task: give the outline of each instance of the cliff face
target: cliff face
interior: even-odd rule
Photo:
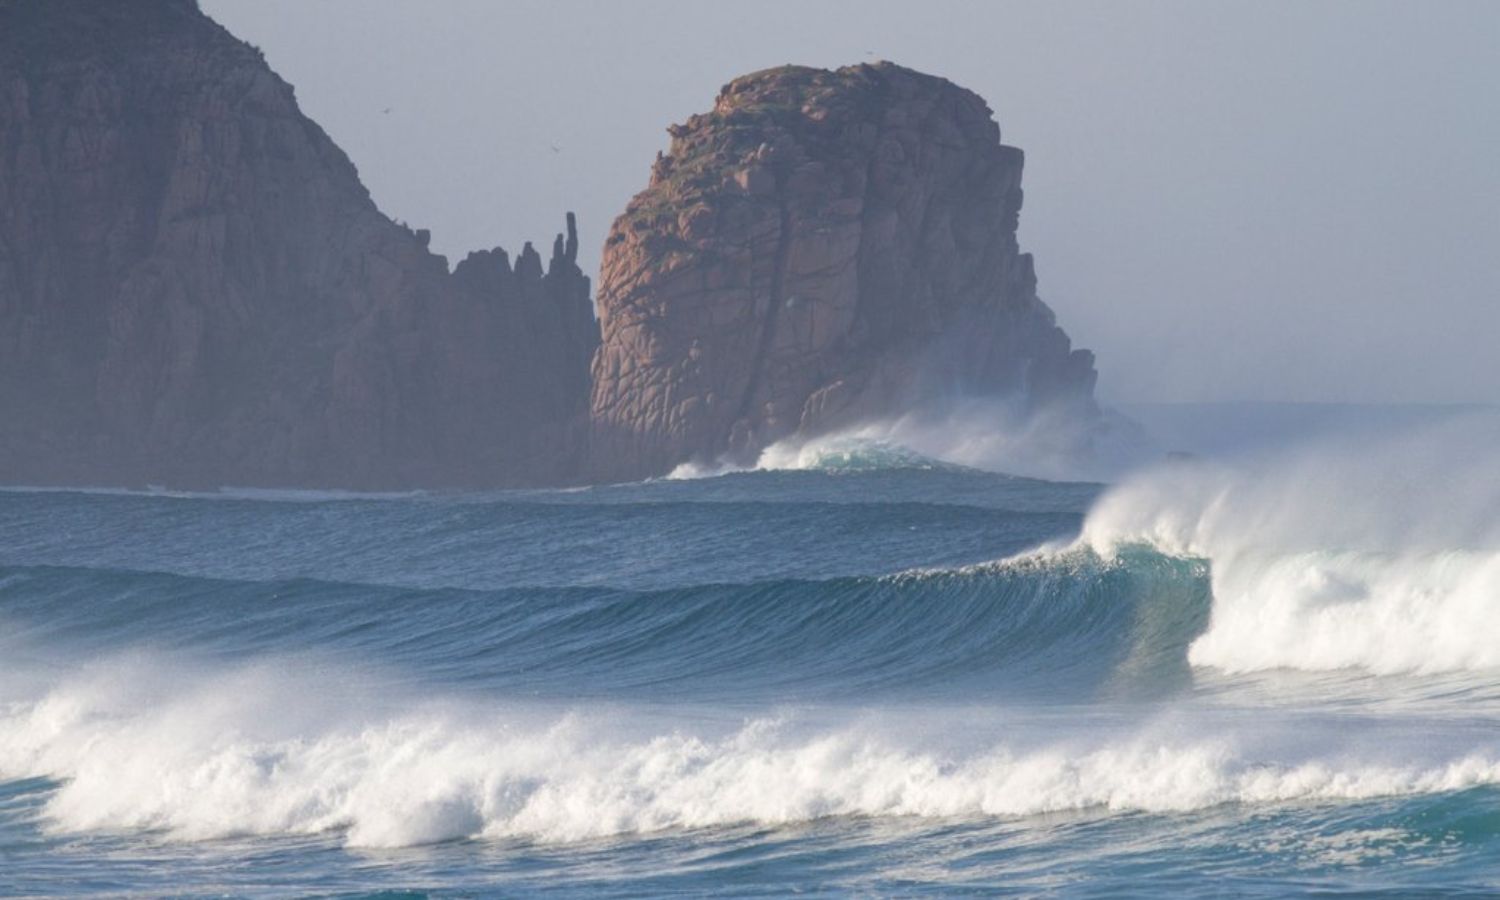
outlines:
[[[0,0],[0,483],[340,486],[359,488],[542,485],[655,476],[686,460],[750,460],[770,442],[977,394],[1094,414],[1092,355],[1073,349],[1036,293],[1031,259],[1016,246],[1022,154],[1005,145],[982,99],[945,81],[886,64],[829,71],[790,67],[745,76],[724,88],[713,111],[672,129],[672,149],[609,232],[595,323],[571,214],[546,263],[528,244],[513,262],[499,248],[472,254],[453,268],[428,250],[427,234],[393,222],[377,210],[347,157],[298,108],[292,92],[258,53],[201,14],[193,0]]]
[[[571,217],[546,266],[528,244],[513,265],[499,249],[472,254],[453,269],[428,250],[426,234],[397,225],[378,211],[346,156],[299,110],[290,87],[268,68],[259,53],[206,18],[191,0],[114,3],[101,0],[0,0],[0,482],[254,484],[372,487],[558,483],[577,477],[588,401],[588,364],[599,340]]]
[[[789,66],[744,76],[723,88],[712,111],[673,128],[670,154],[657,159],[649,183],[613,225],[606,244],[598,296],[603,342],[593,362],[593,473],[608,480],[660,474],[687,460],[751,459],[768,444],[791,434],[809,435],[954,396],[1006,396],[1029,406],[1069,407],[1085,416],[1095,415],[1093,354],[1074,349],[1037,293],[1032,261],[1016,244],[1023,153],[1000,143],[999,129],[982,98],[943,80],[884,63],[827,71]]]

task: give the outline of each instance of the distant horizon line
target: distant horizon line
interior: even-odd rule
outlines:
[[[1207,400],[1133,400],[1101,399],[1100,404],[1106,407],[1169,407],[1206,406],[1266,406],[1349,407],[1388,408],[1395,407],[1418,408],[1449,408],[1500,409],[1500,402],[1488,401],[1436,401],[1418,400],[1396,401],[1342,400],[1333,399],[1310,400],[1221,399]]]

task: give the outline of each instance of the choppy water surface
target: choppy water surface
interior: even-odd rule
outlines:
[[[833,464],[566,492],[364,497],[303,493],[196,495],[6,491],[0,500],[0,892],[258,895],[375,893],[782,894],[798,890],[909,894],[952,891],[1083,894],[1485,893],[1500,884],[1500,489],[1492,456],[1452,432],[1351,454],[1330,448],[1233,465],[1191,461],[1130,477],[1117,487],[1025,480],[900,456],[856,466],[845,452]]]

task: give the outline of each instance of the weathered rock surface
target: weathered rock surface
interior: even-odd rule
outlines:
[[[1014,396],[1031,406],[1072,406],[1083,416],[1095,415],[1093,354],[1074,349],[1038,296],[1032,260],[1016,243],[1023,153],[1000,143],[1000,131],[983,99],[942,79],[883,63],[829,71],[789,66],[744,76],[723,88],[712,111],[673,127],[670,153],[656,160],[649,185],[614,223],[606,244],[597,297],[603,340],[593,363],[591,476],[604,480],[658,475],[687,460],[753,459],[760,449],[789,434],[813,435],[864,418],[893,414],[946,395]]]
[[[887,64],[828,71],[790,67],[753,74],[726,86],[712,111],[671,129],[673,145],[607,238],[596,323],[571,214],[546,263],[528,244],[513,262],[499,248],[471,254],[453,268],[428,250],[428,234],[391,221],[376,208],[347,157],[299,110],[292,91],[254,50],[203,15],[192,0],[0,0],[0,483],[328,486],[362,488],[545,485],[656,476],[687,460],[748,459],[785,435],[810,435],[960,395],[1005,396],[1094,414],[1092,354],[1072,347],[1036,293],[1031,259],[1016,246],[1022,153],[999,143],[999,131],[982,99],[943,80]]]
[[[298,109],[291,87],[271,72],[259,53],[204,16],[192,0],[0,0],[0,483],[267,485],[383,487],[560,483],[577,477],[585,432],[591,357],[599,340],[571,217],[546,266],[529,244],[512,264],[499,249],[470,255],[452,270],[427,248],[427,234],[393,223],[376,208],[347,157]]]

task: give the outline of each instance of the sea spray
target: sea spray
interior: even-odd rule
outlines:
[[[1131,420],[1111,411],[1087,416],[1074,409],[1028,408],[1014,399],[953,396],[906,413],[869,419],[827,432],[786,437],[763,449],[751,466],[727,459],[688,461],[677,466],[668,477],[677,481],[750,471],[819,471],[842,473],[886,469],[935,469],[959,467],[999,474],[1056,480],[1093,481],[1112,479],[1148,463],[1161,452]]]
[[[66,681],[31,703],[14,704],[3,716],[0,774],[8,778],[44,776],[59,782],[44,808],[48,828],[61,832],[144,828],[181,841],[245,835],[338,833],[351,846],[398,847],[462,838],[522,837],[550,842],[735,825],[780,826],[833,817],[1018,817],[1070,811],[1170,813],[1222,805],[1344,800],[1456,790],[1500,782],[1500,761],[1470,735],[1392,760],[1388,736],[1356,753],[1305,740],[1305,722],[1264,720],[1253,739],[1233,723],[1190,713],[1060,732],[1034,716],[975,717],[972,711],[886,712],[873,718],[824,710],[752,718],[742,723],[665,717],[661,711],[579,707],[559,711],[471,702],[394,704],[353,690],[332,698],[316,689],[318,669],[292,663],[214,674],[199,672],[191,684],[164,687],[161,675],[186,675],[171,659],[104,664],[87,678]],[[957,739],[956,726],[980,731],[981,739]]]
[[[1208,560],[1212,570],[1213,612],[1209,627],[1188,651],[1191,663],[1238,672],[1282,667],[1313,670],[1359,667],[1377,673],[1424,673],[1500,667],[1500,547],[1500,431],[1492,417],[1479,417],[1356,445],[1331,439],[1229,463],[1189,462],[1167,465],[1129,479],[1103,496],[1087,518],[1079,543],[1106,555],[1132,544],[1146,544],[1163,552]]]

